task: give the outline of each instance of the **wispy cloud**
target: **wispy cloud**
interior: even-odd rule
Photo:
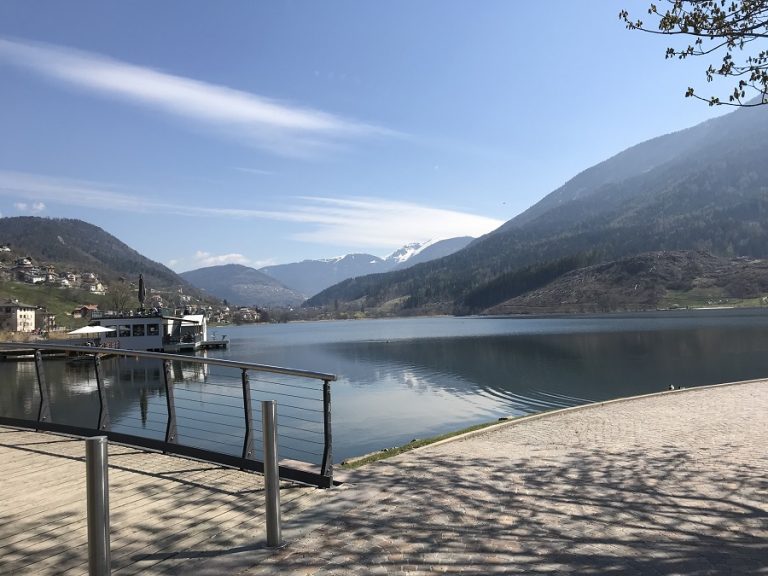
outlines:
[[[251,260],[242,254],[237,253],[233,253],[216,255],[206,251],[197,251],[194,256],[195,263],[199,266],[213,266],[227,264],[239,264],[246,265],[250,264]]]
[[[312,243],[395,248],[409,242],[469,235],[478,236],[487,233],[500,226],[503,221],[461,211],[430,207],[410,202],[396,201],[377,198],[349,198],[305,197],[292,219],[314,225],[312,230],[295,234],[294,238]]]
[[[177,271],[183,271],[206,267],[229,264],[239,264],[251,267],[256,269],[277,263],[272,259],[254,260],[240,253],[218,254],[203,250],[199,250],[191,257],[185,257],[173,259],[167,262],[168,266]]]
[[[396,132],[368,123],[360,122],[322,111],[277,101],[256,94],[131,64],[99,55],[48,44],[23,42],[0,38],[0,59],[47,77],[88,91],[118,98],[211,127],[230,136],[247,141],[263,149],[280,155],[303,156],[334,148],[354,139],[395,136]]]
[[[152,213],[225,219],[279,221],[303,225],[301,232],[285,232],[293,239],[311,243],[347,247],[397,248],[409,242],[469,235],[478,236],[487,233],[500,226],[504,221],[462,211],[421,205],[416,203],[376,198],[335,198],[311,196],[288,198],[280,209],[262,210],[197,206],[152,201],[140,196],[117,191],[108,185],[15,172],[0,171],[0,196],[10,196],[19,201],[49,202],[69,206],[86,206],[92,209],[144,213]]]
[[[144,212],[146,203],[142,198],[134,195],[122,193],[112,189],[108,186],[100,183],[63,178],[59,178],[21,172],[0,170],[0,196],[9,196],[23,199],[27,202],[40,202],[45,201],[73,206],[82,206],[94,208],[102,207],[107,209],[137,212]]]
[[[242,172],[259,175],[263,175],[270,176],[275,174],[275,172],[267,170],[255,168],[239,167],[235,167],[235,170]]]
[[[18,202],[14,203],[15,209],[20,212],[27,213],[37,214],[43,212],[47,206],[42,202],[36,201],[31,203],[23,202]]]

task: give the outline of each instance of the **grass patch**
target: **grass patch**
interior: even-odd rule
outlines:
[[[509,420],[509,418],[501,418],[495,421],[483,423],[475,425],[455,431],[432,437],[423,439],[416,439],[402,446],[389,448],[360,457],[347,459],[341,462],[341,469],[353,469],[381,460],[395,456],[431,444],[447,439],[467,433],[483,429],[499,423],[505,421]]]
[[[762,296],[747,298],[740,298],[728,297],[723,294],[721,290],[711,289],[695,289],[688,291],[674,291],[668,290],[665,296],[661,300],[659,304],[659,308],[700,308],[726,306],[740,308],[751,308],[765,306],[768,302],[768,297]]]
[[[56,315],[56,324],[68,328],[81,326],[87,323],[86,319],[78,320],[72,318],[71,313],[74,308],[87,304],[97,304],[102,306],[105,297],[100,295],[94,295],[82,290],[55,287],[46,285],[34,285],[18,282],[6,281],[0,283],[0,301],[6,301],[13,298],[24,304],[43,308]]]

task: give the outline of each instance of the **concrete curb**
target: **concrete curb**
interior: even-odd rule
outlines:
[[[468,439],[506,427],[546,418],[556,417],[564,414],[582,410],[594,409],[608,405],[648,398],[659,397],[665,395],[706,390],[723,387],[741,385],[762,382],[768,383],[768,377],[748,380],[730,382],[657,392],[597,402],[559,409],[510,419],[481,429],[468,432],[413,449],[393,457],[396,458],[401,456],[426,450],[449,443]],[[365,464],[362,468],[371,464]]]

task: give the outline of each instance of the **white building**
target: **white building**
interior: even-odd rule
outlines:
[[[16,332],[34,332],[36,328],[36,307],[19,303],[17,300],[9,300],[0,306],[0,329]]]

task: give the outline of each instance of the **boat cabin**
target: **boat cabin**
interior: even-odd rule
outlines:
[[[103,344],[108,347],[134,350],[168,352],[191,351],[197,350],[207,337],[207,323],[204,315],[164,316],[159,314],[152,313],[127,316],[103,316],[91,322],[91,326],[100,326],[114,330],[102,335]]]

